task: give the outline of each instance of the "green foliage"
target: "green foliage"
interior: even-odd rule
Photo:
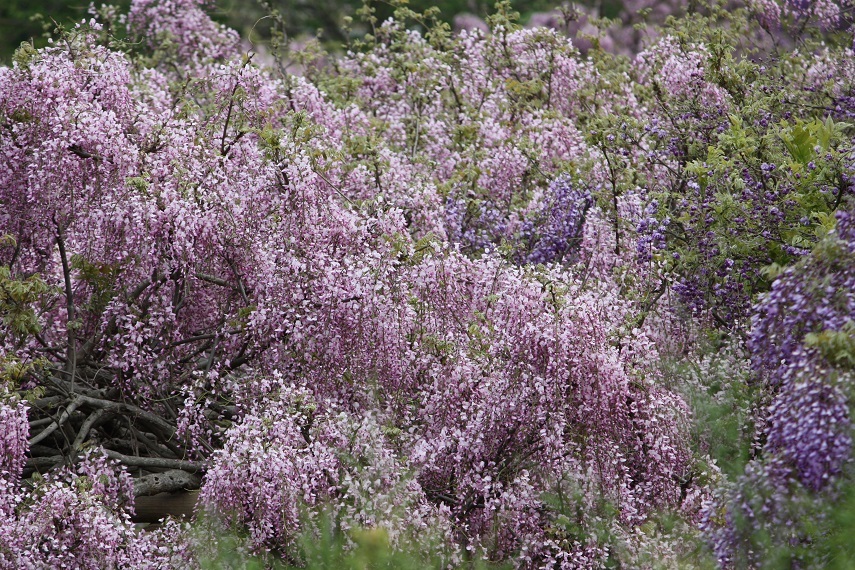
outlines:
[[[406,21],[422,31],[433,45],[438,45],[450,36],[450,24],[456,14],[471,13],[484,18],[495,12],[493,0],[443,0],[437,3],[424,0],[393,0],[389,1],[353,0],[324,0],[308,3],[298,0],[259,0],[252,2],[237,0],[218,0],[215,15],[223,22],[237,30],[255,44],[267,44],[274,53],[286,48],[287,40],[297,38],[316,37],[324,48],[337,53],[343,45],[358,47],[374,40],[377,25],[393,17],[401,21]],[[524,15],[552,9],[557,3],[549,0],[532,1],[514,0],[507,3],[511,10],[523,11]],[[622,4],[612,0],[604,10],[615,14]]]
[[[0,266],[0,322],[4,323],[0,331],[0,342],[5,341],[9,335],[21,343],[29,336],[36,334],[41,330],[37,311],[37,304],[52,290],[37,274],[24,279],[18,279],[13,277],[8,266]]]
[[[22,69],[28,69],[30,62],[38,57],[38,53],[33,44],[25,41],[21,43],[20,47],[16,49],[12,57],[12,62]]]
[[[203,544],[200,560],[202,568],[206,570],[253,570],[267,568],[282,570],[300,569],[311,570],[419,570],[456,568],[470,570],[508,570],[510,565],[492,563],[475,556],[469,561],[454,560],[440,548],[435,548],[433,554],[426,554],[424,546],[411,543],[402,537],[395,541],[383,527],[360,527],[343,530],[336,524],[333,515],[322,512],[319,525],[310,519],[307,511],[302,533],[295,541],[297,554],[290,556],[251,555],[243,546],[245,537],[221,529],[214,544],[210,544],[210,534],[200,534]],[[198,531],[214,521],[202,519],[196,525]]]
[[[336,530],[328,516],[319,529],[304,532],[299,541],[301,553],[301,564],[286,565],[285,568],[305,568],[311,570],[369,570],[398,569],[402,570],[428,568],[440,569],[447,567],[448,561],[441,558],[426,558],[413,550],[393,546],[386,530],[382,528],[360,528],[352,529],[346,533],[340,530]],[[485,568],[482,564],[472,568]]]
[[[817,546],[825,555],[825,569],[830,570],[847,570],[855,567],[855,543],[852,539],[855,534],[855,483],[850,479],[843,487],[833,505],[828,521],[828,531],[822,538]]]
[[[735,49],[751,49],[738,30],[749,29],[745,14],[737,12],[726,17],[733,27],[729,29],[717,25],[722,17],[713,7],[712,16],[697,14],[672,23],[671,33],[685,43],[704,41],[709,54],[704,64],[706,82],[725,89],[730,98],[727,116],[719,119],[697,100],[671,98],[654,84],[653,94],[639,88],[639,97],[651,97],[661,106],[671,133],[682,146],[669,150],[680,166],[667,165],[674,175],[665,183],[645,181],[639,172],[652,165],[622,163],[616,187],[650,183],[650,197],[658,203],[656,218],[669,221],[666,254],[658,259],[671,265],[677,275],[698,281],[706,303],[714,309],[722,304],[750,305],[758,293],[767,290],[778,270],[797,260],[799,253],[811,250],[825,231],[844,194],[843,180],[847,172],[851,125],[823,116],[823,98],[810,99],[809,89],[795,91],[807,100],[797,103],[782,96],[783,84],[795,62],[786,58],[766,60],[765,66],[731,55]],[[604,153],[620,153],[620,140],[605,145]],[[634,145],[638,137],[621,137]],[[733,314],[720,321],[732,323]]]
[[[71,269],[75,270],[78,276],[93,287],[93,293],[85,309],[91,311],[95,314],[100,314],[114,295],[113,285],[122,268],[111,264],[93,262],[80,255],[73,255],[70,261]]]
[[[691,427],[692,445],[700,461],[696,475],[702,484],[717,484],[715,470],[719,470],[729,478],[739,477],[752,457],[755,433],[755,411],[764,404],[762,388],[752,381],[748,360],[732,347],[716,339],[711,339],[703,343],[697,357],[662,363],[667,382],[672,383],[675,389],[683,394],[692,411],[693,423]],[[712,460],[713,465],[704,465],[707,460]]]
[[[855,482],[851,467],[829,492],[830,501],[816,501],[813,494],[797,483],[791,482],[786,503],[775,499],[776,490],[760,484],[748,491],[743,506],[748,506],[761,516],[781,517],[784,510],[795,524],[780,527],[763,525],[753,518],[749,519],[737,508],[730,514],[734,520],[736,531],[745,544],[732,563],[735,568],[756,568],[766,570],[786,570],[794,567],[845,570],[855,567],[855,543],[851,540],[855,529]]]
[[[72,22],[78,22],[86,16],[87,3],[69,3],[63,0],[40,0],[33,2],[26,0],[4,0],[0,5],[0,63],[25,62],[33,49],[44,47],[46,43],[45,32],[54,28],[53,23],[68,24]],[[131,2],[125,0],[119,0],[127,8]]]
[[[619,537],[614,534],[615,522],[619,512],[615,505],[600,496],[595,509],[597,516],[592,517],[586,502],[586,498],[579,488],[570,481],[565,479],[554,484],[550,492],[543,494],[544,506],[549,509],[552,517],[552,523],[546,530],[548,537],[559,545],[582,544],[597,544],[604,552],[603,567],[608,568],[618,568],[622,565],[619,556],[621,546]]]
[[[205,547],[201,549],[198,561],[200,566],[203,570],[247,570],[280,569],[284,568],[283,564],[264,559],[250,554],[242,547],[240,537],[222,531],[213,545],[206,539]]]
[[[855,321],[849,320],[841,330],[826,330],[816,333],[808,333],[805,338],[805,346],[818,349],[823,356],[831,363],[839,367],[852,370],[855,366]]]

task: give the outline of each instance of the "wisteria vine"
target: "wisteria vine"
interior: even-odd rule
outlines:
[[[454,33],[430,11],[378,22],[369,3],[361,13],[370,32],[342,53],[257,53],[243,49],[237,34],[212,21],[198,0],[133,1],[127,14],[105,6],[72,29],[57,30],[47,48],[22,45],[0,81],[0,568],[190,568],[216,564],[322,567],[343,563],[430,567],[606,568],[824,566],[855,555],[838,541],[852,481],[851,379],[855,358],[855,150],[853,143],[855,72],[849,2],[757,2],[669,7],[677,17],[614,49],[632,21],[525,28],[502,3],[485,25]],[[190,517],[143,528],[138,511],[164,493],[193,499]]]

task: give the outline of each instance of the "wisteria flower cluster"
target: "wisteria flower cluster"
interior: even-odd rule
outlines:
[[[853,180],[851,31],[824,5],[792,17],[805,28],[772,27],[771,7],[710,5],[659,30],[636,56],[614,56],[549,28],[520,28],[504,3],[483,29],[453,33],[442,23],[404,9],[384,23],[362,10],[372,33],[338,54],[300,53],[300,74],[290,73],[284,59],[240,52],[238,35],[212,21],[198,0],[134,1],[125,16],[113,8],[56,35],[45,49],[23,46],[0,75],[0,527],[0,568],[194,568],[209,564],[363,567],[480,567],[556,568],[761,566],[778,555],[806,567],[834,559],[835,520],[852,479],[851,378],[855,356]],[[163,493],[196,498],[189,523],[173,520],[142,530],[135,506]],[[785,51],[794,36],[800,51]]]

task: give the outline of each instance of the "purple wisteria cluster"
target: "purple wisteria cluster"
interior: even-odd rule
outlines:
[[[666,249],[666,233],[671,222],[670,218],[666,216],[660,220],[653,216],[658,213],[659,205],[657,200],[654,200],[645,207],[644,216],[638,224],[637,229],[639,236],[636,247],[639,261],[644,262],[650,262],[653,258],[654,252]]]
[[[516,264],[536,264],[572,262],[580,249],[586,214],[593,204],[592,193],[573,180],[569,175],[563,175],[551,182],[543,193],[532,199],[523,213],[502,211],[501,207],[486,200],[471,200],[449,197],[446,202],[446,221],[450,240],[460,244],[467,252],[481,252],[506,248],[512,252],[510,256]]]
[[[757,564],[794,540],[808,545],[817,538],[804,525],[807,516],[820,522],[829,515],[821,497],[835,497],[839,492],[839,482],[852,456],[852,426],[850,413],[852,324],[855,319],[855,256],[855,247],[851,208],[837,212],[837,228],[811,253],[777,279],[757,307],[748,344],[757,376],[769,386],[770,403],[765,413],[762,455],[751,463],[733,491],[722,496],[707,512],[706,527],[719,560],[725,565],[748,561]],[[756,544],[757,536],[749,528],[762,529],[771,536],[766,544]]]
[[[592,193],[565,175],[551,182],[544,197],[542,207],[522,223],[518,239],[521,243],[516,254],[517,262],[534,264],[554,262],[571,261],[580,248],[586,215],[593,203]]]
[[[844,331],[846,325],[855,319],[855,275],[853,262],[855,253],[855,234],[852,211],[842,210],[836,213],[836,229],[824,244],[778,278],[760,303],[752,323],[752,334],[749,343],[755,365],[769,382],[777,386],[783,384],[791,368],[804,366],[809,362],[822,362],[826,361],[820,348],[805,346],[807,335],[827,332]],[[833,359],[830,364],[837,364]]]
[[[851,368],[847,342],[836,343],[834,338],[850,338],[855,317],[855,247],[851,209],[837,212],[837,231],[830,235],[827,242],[778,279],[760,304],[753,320],[752,336],[749,342],[755,364],[762,378],[774,387],[775,397],[769,410],[767,446],[772,453],[780,452],[802,484],[815,491],[822,489],[840,472],[850,456],[851,438],[847,385]]]

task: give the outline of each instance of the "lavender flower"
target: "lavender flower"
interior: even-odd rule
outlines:
[[[593,203],[592,195],[589,190],[580,187],[567,175],[558,178],[550,184],[545,205],[535,215],[525,222],[520,238],[521,248],[517,258],[518,262],[537,264],[570,260],[580,245],[586,214]]]

